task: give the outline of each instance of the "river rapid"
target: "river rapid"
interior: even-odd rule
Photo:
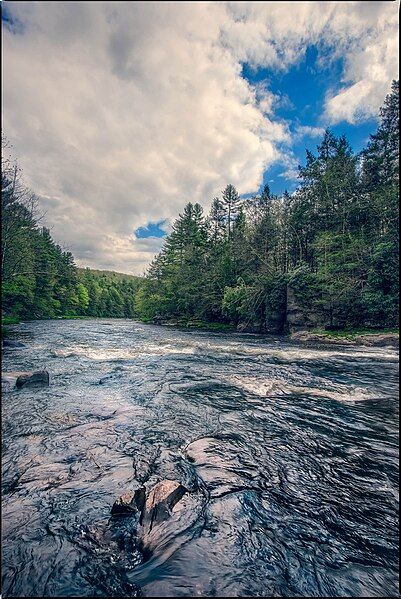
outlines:
[[[37,321],[11,326],[12,336],[27,346],[3,350],[3,372],[49,369],[50,387],[4,391],[2,397],[2,590],[4,597],[101,596],[304,597],[398,597],[398,427],[398,352],[389,348],[297,344],[281,338],[223,333],[181,331],[124,320],[95,319],[78,321]],[[200,501],[176,519],[156,554],[144,557],[138,550],[135,517],[110,517],[111,506],[120,495],[144,482],[148,490],[163,479],[178,480]]]

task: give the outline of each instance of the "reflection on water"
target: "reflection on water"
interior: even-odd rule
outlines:
[[[321,596],[390,597],[397,594],[397,388],[397,353],[389,348],[305,347],[277,338],[232,334],[185,332],[145,325],[127,320],[29,322],[11,328],[27,347],[4,352],[3,370],[49,369],[51,380],[50,388],[3,393],[3,516],[3,596]],[[110,519],[110,508],[116,498],[142,480],[149,488],[164,478],[180,480],[190,491],[189,506],[176,513],[154,555],[145,561],[137,547],[135,519]]]

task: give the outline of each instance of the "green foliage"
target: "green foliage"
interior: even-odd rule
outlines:
[[[136,317],[138,313],[136,306],[136,298],[141,282],[141,278],[111,271],[92,270],[87,268],[85,269],[77,269],[77,276],[78,280],[76,296],[76,305],[75,309],[78,313],[86,316],[99,317],[132,318]]]
[[[19,318],[15,317],[8,317],[6,316],[2,318],[2,325],[6,325],[19,324],[20,321]]]
[[[2,267],[2,310],[4,318],[69,318],[91,316],[114,317],[132,317],[136,316],[135,305],[135,297],[141,278],[110,272],[83,270],[76,268],[72,254],[64,251],[53,240],[48,229],[39,226],[35,214],[35,199],[32,193],[25,189],[19,180],[17,167],[3,157],[2,188],[2,243],[1,247]]]
[[[398,293],[398,154],[399,150],[398,121],[398,83],[394,82],[381,113],[381,124],[362,155],[354,155],[346,138],[326,131],[315,155],[307,150],[306,165],[299,169],[300,185],[293,195],[285,194],[278,199],[266,185],[261,194],[249,200],[241,200],[235,188],[228,184],[220,198],[213,198],[210,213],[204,221],[200,207],[196,214],[192,204],[188,204],[176,222],[161,252],[149,270],[146,283],[137,295],[136,304],[138,313],[145,318],[196,319],[257,325],[263,330],[271,330],[271,323],[283,327],[288,290],[292,294],[293,312],[307,315],[301,322],[341,326],[390,326],[397,323]]]
[[[253,288],[248,287],[242,283],[235,287],[225,287],[222,303],[222,310],[223,314],[227,315],[231,321],[236,323],[240,320],[241,316],[245,317],[253,294]]]

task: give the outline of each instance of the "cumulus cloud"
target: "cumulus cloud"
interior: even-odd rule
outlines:
[[[161,239],[137,239],[133,232],[149,222],[166,221],[166,230],[187,201],[199,201],[206,207],[229,181],[245,194],[257,191],[267,167],[280,159],[287,168],[293,159],[282,147],[291,141],[289,125],[274,117],[276,98],[265,85],[252,86],[242,75],[242,63],[284,71],[299,60],[308,44],[313,43],[335,48],[324,60],[330,60],[336,53],[344,57],[344,72],[341,90],[329,90],[325,112],[332,123],[342,119],[352,122],[376,112],[396,72],[397,8],[394,2],[362,3],[178,2],[7,2],[7,21],[3,26],[3,127],[18,153],[28,184],[41,196],[54,237],[69,247],[81,265],[141,273],[162,243]]]
[[[300,139],[304,137],[315,138],[319,138],[323,136],[326,130],[322,127],[312,126],[306,126],[300,125],[296,127],[295,138]]]

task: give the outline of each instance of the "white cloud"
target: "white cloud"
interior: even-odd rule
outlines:
[[[257,191],[267,167],[280,159],[289,170],[294,157],[283,158],[280,144],[290,142],[289,126],[274,117],[277,96],[261,85],[253,87],[241,76],[241,62],[284,70],[300,59],[308,43],[334,45],[336,53],[345,57],[343,89],[327,97],[327,117],[333,122],[376,113],[396,72],[394,45],[397,37],[397,7],[393,2],[363,3],[177,2],[7,2],[7,13],[22,23],[22,33],[13,34],[3,24],[3,125],[18,154],[28,184],[41,196],[54,237],[68,246],[82,265],[141,273],[160,246],[161,240],[135,239],[134,229],[166,218],[166,229],[187,201],[200,201],[204,206],[231,181],[242,194]]]
[[[323,127],[309,126],[304,126],[300,125],[296,127],[295,137],[298,139],[305,137],[314,138],[319,138],[324,136],[325,130]]]
[[[281,163],[285,169],[277,177],[283,178],[289,181],[295,182],[298,178],[299,174],[298,166],[300,162],[298,160],[292,151],[288,151],[287,153],[282,155]]]
[[[354,123],[376,115],[389,88],[389,83],[393,78],[397,78],[398,50],[397,37],[396,33],[397,29],[394,25],[392,37],[387,37],[387,31],[383,31],[383,39],[378,39],[362,48],[356,50],[352,61],[348,61],[343,79],[353,82],[338,93],[328,97],[326,105],[326,115],[333,124],[343,120]]]

